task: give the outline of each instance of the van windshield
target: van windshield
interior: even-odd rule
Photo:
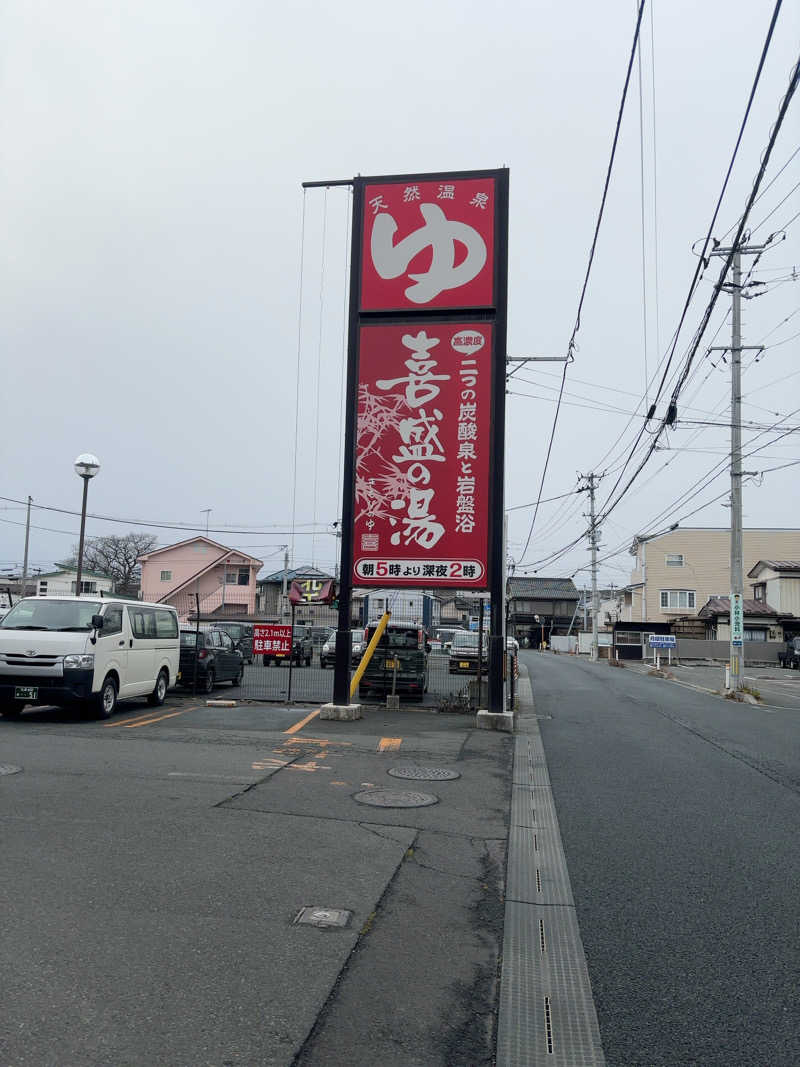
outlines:
[[[58,631],[90,631],[92,616],[100,613],[103,605],[98,602],[62,600],[49,600],[29,598],[21,601],[13,607],[0,623],[0,629],[16,629]]]
[[[417,628],[398,628],[387,626],[380,638],[379,644],[381,648],[400,649],[407,648],[418,650],[420,646],[419,632]],[[369,636],[371,637],[375,630],[371,627]]]
[[[453,650],[462,649],[466,651],[478,649],[478,634],[475,632],[463,632],[465,633],[456,634],[453,639]],[[483,643],[483,648],[486,649],[487,645],[486,637],[484,634]]]

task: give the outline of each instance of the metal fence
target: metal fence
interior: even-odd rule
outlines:
[[[235,687],[228,683],[218,683],[216,696],[223,696],[230,689],[231,695],[244,700],[308,704],[332,702],[334,673],[332,656],[323,657],[323,646],[334,631],[326,627],[295,626],[295,639],[310,637],[310,663],[306,663],[309,644],[307,639],[301,656],[278,659],[255,653],[248,631],[259,622],[274,621],[261,619],[228,600],[224,606],[219,598],[195,592],[188,592],[170,599],[178,610],[182,630],[198,632],[220,627],[236,634],[235,625],[243,627],[242,650],[245,660],[241,685]],[[369,676],[369,687],[363,683],[353,697],[354,702],[383,706],[395,687],[403,706],[417,706],[441,712],[469,712],[487,706],[487,664],[484,650],[479,663],[464,667],[464,661],[453,655],[448,643],[437,639],[437,631],[425,632],[417,618],[392,613],[391,625],[420,629],[424,647],[425,683],[421,693],[410,694],[397,685],[390,654],[378,647]],[[514,652],[506,656],[505,670],[509,705],[513,706],[516,691],[517,661]],[[185,671],[183,683],[189,690],[201,688],[193,675]],[[351,665],[351,677],[360,661],[360,654],[355,653]],[[356,641],[363,637],[363,627],[353,627]]]

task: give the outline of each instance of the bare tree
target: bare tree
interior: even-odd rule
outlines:
[[[157,546],[157,538],[150,534],[133,532],[123,536],[113,535],[88,539],[84,544],[83,565],[86,570],[111,578],[114,584],[114,590],[120,593],[133,592],[138,585],[140,570],[137,560],[140,556],[149,552]],[[77,544],[70,557],[61,565],[73,568],[77,565]]]

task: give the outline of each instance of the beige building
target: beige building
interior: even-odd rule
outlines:
[[[668,622],[681,615],[696,615],[710,598],[730,595],[730,530],[725,528],[677,528],[656,536],[641,535],[635,538],[630,551],[635,560],[630,587],[630,602],[625,604],[623,615],[625,621]],[[752,596],[753,578],[747,574],[761,561],[800,560],[800,529],[745,529],[743,533],[744,597]],[[776,611],[792,611],[789,607],[772,604],[768,595],[765,602]]]
[[[791,613],[800,619],[800,560],[761,560],[749,570],[747,579],[752,585],[754,600],[768,604],[778,613]]]

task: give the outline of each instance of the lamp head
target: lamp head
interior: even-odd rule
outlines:
[[[100,460],[95,456],[89,453],[85,453],[78,456],[74,463],[74,468],[77,475],[83,478],[93,478],[98,472],[100,468]]]

